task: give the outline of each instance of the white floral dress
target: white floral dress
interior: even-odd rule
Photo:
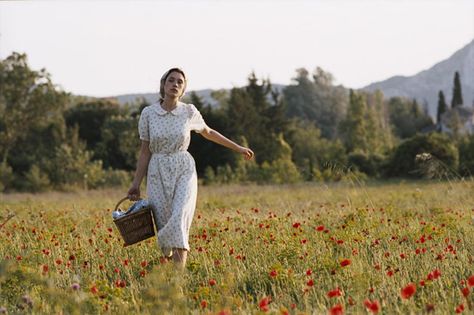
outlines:
[[[153,104],[144,108],[139,119],[139,130],[140,140],[149,141],[149,147],[152,154],[149,162],[147,176],[147,193],[149,201],[153,208],[155,222],[158,232],[157,238],[158,244],[166,257],[172,254],[172,248],[177,248],[189,250],[189,232],[195,210],[197,194],[197,176],[194,159],[187,150],[190,142],[190,130],[201,132],[207,127],[200,113],[194,105],[179,102],[174,110],[169,112],[163,109],[160,103]]]

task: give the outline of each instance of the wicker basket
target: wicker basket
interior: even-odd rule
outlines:
[[[148,207],[133,213],[126,215],[120,217],[114,220],[114,222],[120,233],[125,242],[125,246],[128,246],[149,238],[155,235],[154,225],[153,223],[151,207]],[[123,211],[118,209],[119,205],[124,201],[128,199],[128,197],[125,197],[118,202],[115,208],[115,210]]]

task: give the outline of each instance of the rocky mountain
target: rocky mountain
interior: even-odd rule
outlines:
[[[386,98],[396,96],[402,96],[417,99],[419,104],[427,103],[429,112],[432,117],[436,116],[438,97],[438,92],[442,90],[449,105],[451,101],[454,75],[457,70],[460,75],[464,106],[474,106],[474,40],[455,53],[451,57],[436,64],[429,69],[420,72],[412,76],[395,76],[380,82],[373,83],[363,88],[363,90],[374,91],[378,89],[382,91]]]

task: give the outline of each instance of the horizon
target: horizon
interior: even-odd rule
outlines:
[[[188,91],[228,89],[245,85],[249,74],[254,72],[259,79],[270,79],[271,83],[289,85],[298,68],[306,68],[311,74],[318,66],[335,76],[334,84],[356,89],[396,76],[411,76],[423,71],[448,58],[474,39],[474,1],[435,1],[349,0],[292,1],[225,2],[208,0],[189,2],[183,1],[133,2],[129,1],[69,2],[40,1],[0,2],[0,58],[5,58],[14,51],[27,54],[30,67],[35,70],[44,68],[50,73],[53,82],[72,94],[99,97],[149,93],[156,93],[162,72],[178,64],[188,73]]]

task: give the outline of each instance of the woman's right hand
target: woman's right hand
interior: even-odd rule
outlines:
[[[128,197],[131,201],[135,201],[140,199],[140,190],[139,186],[133,185],[132,185],[128,191]]]

